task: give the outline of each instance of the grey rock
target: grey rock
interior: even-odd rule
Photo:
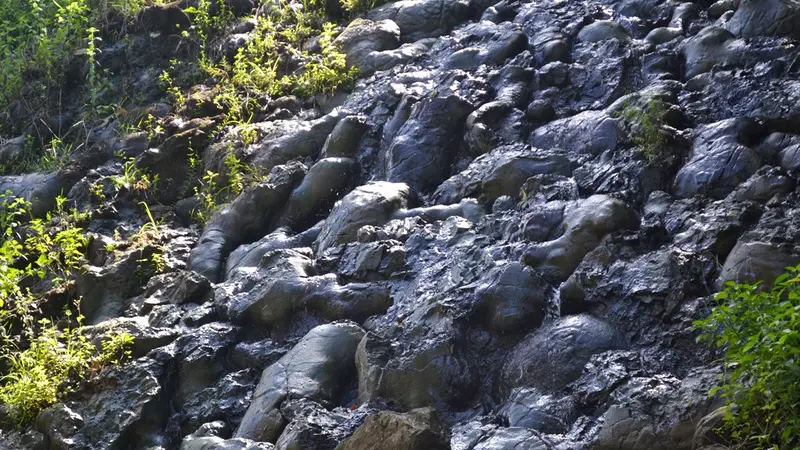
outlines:
[[[401,0],[401,1],[388,4],[374,9],[367,14],[367,19],[374,21],[379,21],[387,19],[393,20],[400,28],[402,42],[412,42],[425,38],[437,37],[450,31],[454,26],[459,24],[469,16],[469,3],[463,0]]]
[[[519,27],[508,22],[497,25],[483,22],[475,24],[468,25],[464,31],[470,33],[473,38],[473,45],[464,48],[453,53],[448,58],[446,66],[451,69],[473,70],[481,65],[492,65],[501,64],[508,59],[515,56],[525,50],[528,46],[528,37],[521,31]]]
[[[43,434],[35,430],[30,430],[24,433],[16,431],[7,432],[0,436],[0,445],[4,448],[11,450],[49,450],[49,443]]]
[[[410,193],[408,185],[401,183],[373,182],[355,189],[336,204],[324,224],[315,244],[318,252],[322,252],[330,247],[355,241],[358,230],[367,225],[382,225],[390,220],[395,211],[406,207]]]
[[[329,135],[340,120],[344,118],[344,114],[335,111],[318,119],[311,121],[279,120],[254,125],[259,136],[258,141],[246,152],[242,151],[241,159],[246,158],[246,161],[260,168],[266,172],[279,165],[285,164],[293,159],[311,157],[320,153]],[[227,144],[222,144],[226,146],[210,146],[203,155],[207,170],[221,171],[224,158],[228,151]],[[212,147],[217,156],[211,158],[210,154]],[[213,167],[208,167],[211,161],[215,162]]]
[[[321,153],[321,158],[336,157],[344,157],[349,158],[355,156],[357,152],[359,143],[368,128],[364,117],[356,116],[347,116],[338,122],[326,140]]]
[[[146,303],[153,305],[170,303],[175,304],[181,304],[190,302],[197,303],[203,303],[211,291],[211,286],[209,281],[202,276],[196,273],[183,270],[178,270],[180,271],[157,275],[150,279],[146,287],[143,295],[147,298]]]
[[[352,184],[352,177],[356,174],[357,168],[356,162],[348,158],[326,158],[318,161],[311,167],[300,185],[294,189],[287,202],[286,209],[280,222],[299,230],[305,229],[319,219],[326,216],[335,201],[343,195],[347,187]]]
[[[794,1],[780,0],[740,0],[735,13],[727,23],[725,27],[738,37],[779,36],[794,38],[800,37],[800,7]]]
[[[545,149],[560,148],[579,154],[589,154],[596,155],[605,150],[614,150],[618,143],[618,134],[616,121],[603,111],[586,111],[569,118],[561,119],[549,123],[539,128],[532,134],[531,141],[532,146]]]
[[[324,222],[320,222],[310,229],[298,234],[292,234],[288,227],[283,227],[279,228],[255,242],[251,244],[243,244],[231,253],[226,261],[225,275],[225,279],[229,279],[238,268],[256,267],[266,253],[275,250],[305,247],[310,247],[318,236]]]
[[[129,318],[125,317],[103,321],[97,325],[87,326],[84,330],[85,335],[99,348],[102,348],[102,343],[110,334],[123,332],[130,334],[134,339],[130,354],[134,358],[139,358],[148,354],[151,350],[168,345],[177,339],[180,334],[179,330],[172,328],[167,328],[152,326],[148,326],[147,319],[143,317],[137,317]]]
[[[219,420],[206,423],[197,428],[191,435],[195,437],[225,437],[230,435],[230,427],[223,421]]]
[[[378,71],[387,71],[399,65],[404,64],[427,53],[436,40],[435,38],[427,38],[411,43],[407,43],[403,44],[398,48],[391,50],[377,51],[368,53],[364,59],[361,70],[358,73],[364,76],[368,76]]]
[[[330,412],[317,402],[305,399],[285,401],[280,410],[289,422],[275,444],[278,450],[297,450],[309,448],[324,450],[334,450],[342,439],[351,433],[363,419],[358,413],[352,414],[354,417],[340,409]]]
[[[707,8],[708,15],[714,18],[717,18],[721,16],[730,11],[735,11],[739,6],[741,0],[719,0]]]
[[[467,319],[473,311],[475,298],[471,294],[481,278],[494,264],[487,248],[489,239],[475,231],[473,223],[459,217],[451,217],[444,221],[424,226],[419,223],[405,240],[407,255],[406,262],[409,267],[409,283],[396,283],[397,288],[393,292],[393,306],[384,314],[368,321],[374,332],[369,334],[359,347],[357,358],[359,374],[359,401],[366,402],[381,398],[393,400],[405,408],[435,406],[440,410],[462,407],[476,392],[480,383],[480,368],[487,366],[486,362],[478,359],[464,347]]]
[[[549,27],[541,30],[533,36],[532,44],[535,50],[537,59],[544,63],[559,61],[562,62],[568,62],[570,57],[570,52],[572,44],[570,37],[557,27]]]
[[[278,409],[282,401],[288,398],[307,398],[326,404],[333,403],[355,374],[355,350],[364,333],[357,325],[339,323],[319,326],[311,330],[290,352],[264,371],[254,394],[253,399],[234,437],[254,439],[260,441],[273,441],[278,438],[285,425],[285,420]]]
[[[509,399],[500,409],[500,415],[508,420],[509,425],[513,427],[521,427],[535,430],[543,433],[554,434],[564,434],[568,429],[568,425],[574,421],[577,415],[577,404],[571,396],[562,397],[542,393],[533,388],[514,389]]]
[[[653,30],[645,37],[645,41],[654,45],[658,45],[663,44],[669,42],[683,34],[683,30],[679,28],[660,27]]]
[[[788,42],[775,42],[775,39],[762,38],[767,41],[757,40],[764,45],[758,46],[751,44],[746,47],[754,54],[744,59],[744,64],[759,68],[747,76],[737,76],[739,69],[734,67],[727,70],[716,70],[690,80],[687,85],[693,91],[692,95],[684,98],[682,105],[688,116],[697,118],[700,123],[711,123],[731,119],[758,118],[772,123],[798,114],[794,103],[785,103],[778,99],[791,98],[800,84],[792,79],[776,78],[776,74],[785,69]],[[694,80],[703,81],[696,86],[691,86]],[[746,97],[734,92],[750,92]]]
[[[192,23],[189,17],[180,7],[178,2],[167,4],[154,4],[143,9],[139,16],[137,23],[149,32],[158,32],[166,34],[171,34],[180,33],[180,31],[187,30],[191,27]]]
[[[287,165],[274,167],[266,181],[248,188],[228,206],[215,215],[205,228],[196,246],[192,251],[189,263],[190,269],[204,276],[212,282],[216,282],[220,280],[224,259],[237,246],[258,240],[270,231],[272,219],[278,215],[292,191],[306,173],[305,165],[293,162]]]
[[[154,358],[141,359],[124,367],[117,367],[103,374],[93,382],[95,389],[84,389],[72,395],[68,404],[57,404],[42,411],[36,421],[36,428],[50,440],[50,448],[80,448],[91,450],[112,449],[127,445],[146,447],[154,444],[164,437],[162,431],[169,412],[169,400],[162,385],[170,355],[162,353]]]
[[[303,312],[316,314],[328,320],[347,319],[362,321],[370,316],[384,311],[392,304],[388,290],[380,284],[354,283],[339,285],[335,274],[313,275],[313,261],[305,254],[292,250],[278,250],[265,255],[258,269],[242,271],[225,283],[218,286],[216,292],[217,309],[226,317],[239,323],[264,324],[274,327],[285,326],[287,321],[296,313]]]
[[[624,348],[627,344],[624,337],[611,325],[598,318],[586,314],[564,317],[533,332],[512,350],[503,367],[502,387],[508,391],[518,387],[532,387],[545,392],[551,392],[559,390],[578,377],[592,354],[608,350]]]
[[[401,242],[390,240],[382,240],[374,242],[349,244],[344,247],[341,255],[337,258],[335,270],[339,276],[346,280],[357,281],[374,281],[390,279],[405,273],[405,249]]]
[[[177,408],[181,408],[190,403],[190,399],[205,389],[214,386],[219,378],[229,371],[227,361],[228,354],[239,338],[241,329],[223,322],[217,322],[204,325],[184,334],[170,345],[178,357],[176,364],[176,383],[173,395],[173,403]],[[193,429],[208,420],[200,420],[189,428]],[[216,420],[216,417],[208,419]]]
[[[240,342],[230,351],[230,359],[232,363],[240,369],[254,368],[252,369],[262,370],[276,361],[286,354],[287,349],[273,341],[269,339],[264,340]]]
[[[530,245],[524,256],[525,263],[537,269],[547,277],[559,281],[566,280],[575,269],[586,254],[595,248],[606,234],[619,230],[637,228],[639,221],[637,214],[623,202],[603,195],[596,195],[584,200],[570,203],[563,211],[563,216],[558,229],[561,234],[551,241]]]
[[[181,443],[180,450],[273,450],[276,448],[271,443],[263,442],[257,442],[247,439],[236,438],[227,440],[219,437],[208,436],[200,437],[189,435]]]
[[[773,280],[785,271],[787,267],[792,266],[800,262],[800,255],[793,253],[767,242],[749,241],[744,240],[737,243],[725,261],[720,274],[719,284],[730,281],[737,282],[751,282],[760,281],[770,286]]]
[[[587,445],[587,448],[602,450],[621,449],[641,450],[654,448],[665,449],[671,448],[685,450],[693,449],[692,442],[699,419],[718,407],[707,395],[708,390],[716,384],[716,370],[692,371],[682,380],[666,375],[658,375],[651,377],[635,377],[616,390],[612,397],[613,405],[599,418],[597,432]]]
[[[733,119],[703,126],[696,130],[690,161],[679,171],[675,179],[675,193],[680,197],[690,197],[700,194],[705,194],[717,198],[723,198],[757,171],[765,163],[759,153],[750,146],[760,133],[759,127],[755,122],[745,119]]]
[[[210,140],[213,129],[217,124],[214,119],[195,119],[190,127],[168,137],[156,148],[151,148],[138,155],[135,161],[136,168],[149,174],[153,179],[158,178],[158,188],[155,192],[159,201],[170,204],[182,198],[190,192],[189,187],[194,180],[189,179],[191,170],[189,160],[189,156],[194,149],[204,148]],[[213,104],[210,91],[208,103]],[[208,115],[219,113],[217,111],[212,111]]]
[[[703,448],[707,446],[718,445],[722,446],[732,441],[731,438],[724,430],[724,419],[729,409],[726,407],[720,407],[703,417],[697,425],[693,441],[693,448]]]
[[[520,189],[528,178],[540,174],[550,173],[565,175],[571,175],[573,164],[565,155],[557,152],[549,152],[517,144],[500,147],[475,159],[468,168],[444,181],[437,189],[433,196],[434,200],[440,204],[455,203],[466,197],[480,197],[484,202],[489,204],[502,195],[508,195],[517,198],[520,194]]]
[[[334,40],[334,45],[340,46],[347,58],[348,66],[358,68],[361,74],[367,66],[365,62],[371,52],[380,52],[386,50],[393,50],[400,46],[400,27],[391,20],[374,21],[360,18],[351,22],[343,32]]]
[[[481,155],[502,144],[518,142],[525,139],[528,132],[527,126],[521,123],[524,114],[521,110],[530,95],[530,85],[534,74],[532,70],[513,65],[509,65],[500,70],[492,80],[492,85],[496,91],[495,99],[482,105],[467,117],[465,140],[469,148],[470,155]]]
[[[761,203],[765,203],[777,195],[785,194],[793,190],[795,186],[795,182],[784,174],[781,170],[770,166],[764,166],[743,183],[736,188],[727,198],[731,200],[739,202],[746,201],[753,201]]]
[[[687,79],[709,71],[718,64],[738,64],[743,57],[746,45],[743,41],[737,40],[733,34],[723,28],[717,27],[707,27],[688,40],[682,48],[682,52],[686,60],[686,68],[685,72]]]
[[[387,181],[407,183],[416,194],[424,194],[435,188],[447,175],[447,169],[454,159],[466,118],[472,110],[471,105],[461,98],[452,95],[442,98],[427,99],[415,104],[408,119],[398,132],[386,152]],[[448,117],[448,121],[441,121],[440,117]]]
[[[257,381],[257,372],[253,370],[243,370],[223,376],[217,383],[188,396],[182,406],[180,422],[184,433],[196,429],[204,423],[216,420],[221,420],[233,427],[238,425],[251,401],[251,397]]]
[[[673,235],[673,241],[677,247],[684,251],[701,252],[709,251],[717,257],[723,260],[728,255],[739,237],[748,227],[758,221],[760,213],[756,205],[748,202],[740,203],[731,203],[724,201],[719,201],[708,204],[703,210],[696,210],[694,204],[684,201],[678,201],[666,212],[666,223],[668,231]]]
[[[83,313],[86,317],[87,323],[96,324],[108,319],[120,317],[127,306],[127,300],[142,292],[143,286],[154,272],[151,259],[152,255],[160,252],[160,249],[152,245],[148,245],[142,248],[127,252],[111,265],[102,268],[90,266],[77,277],[76,284],[78,294],[82,299],[81,305]]]
[[[462,450],[512,450],[522,448],[533,450],[543,450],[552,447],[552,442],[543,438],[539,432],[521,427],[500,427],[496,425],[484,425],[480,422],[474,421],[458,426],[454,431],[451,440],[451,448]]]
[[[576,200],[579,198],[578,187],[574,179],[562,175],[550,173],[538,174],[527,179],[520,190],[522,196],[526,203],[530,205],[538,203],[544,203],[559,200]]]
[[[55,207],[55,198],[65,192],[68,192],[79,179],[80,174],[65,170],[46,173],[34,173],[19,175],[0,176],[0,193],[11,192],[12,197],[20,197],[31,203],[31,212],[36,217],[42,217]]]
[[[0,141],[0,165],[5,166],[10,164],[22,157],[26,146],[26,135],[22,135],[15,138]]]
[[[474,223],[478,223],[485,213],[481,205],[475,199],[465,198],[456,204],[446,205],[436,205],[432,206],[398,210],[392,216],[394,220],[405,219],[415,217],[419,217],[427,221],[444,221],[451,217],[459,216]]]
[[[367,418],[364,424],[355,431],[352,436],[344,440],[336,449],[341,450],[368,450],[373,449],[376,442],[380,442],[381,447],[387,450],[440,450],[449,449],[443,425],[439,422],[435,412],[431,407],[413,410],[404,414],[387,411],[381,411]]]
[[[616,22],[609,20],[601,20],[590,24],[581,29],[577,36],[578,41],[585,42],[597,42],[608,39],[616,39],[625,41],[630,40],[630,37],[626,31]]]
[[[787,170],[797,170],[800,166],[800,144],[795,144],[787,147],[780,152],[780,166]]]
[[[526,332],[540,325],[544,317],[547,298],[547,285],[530,269],[519,263],[515,262],[503,266],[499,266],[488,273],[475,292],[478,309],[477,316],[483,319],[490,329],[498,334]]]
[[[546,123],[556,118],[556,113],[551,102],[540,99],[532,101],[526,110],[526,117],[527,117],[537,122]]]
[[[563,88],[569,85],[569,65],[562,62],[552,62],[541,67],[538,72],[540,86],[545,89],[553,87],[559,88]]]
[[[603,313],[603,317],[627,332],[636,329],[646,322],[657,324],[677,314],[685,297],[694,293],[709,294],[712,276],[710,268],[714,261],[710,256],[698,257],[691,262],[684,260],[682,252],[688,250],[668,248],[639,256],[634,254],[629,247],[625,247],[623,236],[617,242],[610,235],[599,248],[588,255],[570,279],[561,286],[561,312],[592,310]],[[613,251],[618,258],[615,262],[608,259],[609,251]],[[640,333],[649,334],[653,331],[649,329]],[[589,305],[575,304],[586,301]],[[638,321],[635,326],[631,321]]]

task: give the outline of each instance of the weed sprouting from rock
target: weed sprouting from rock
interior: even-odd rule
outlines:
[[[628,122],[633,129],[631,142],[641,149],[648,163],[656,163],[663,160],[667,156],[668,148],[668,140],[662,129],[665,124],[664,117],[667,111],[667,105],[662,101],[655,98],[648,98],[642,106],[632,102],[627,102],[617,116]]]

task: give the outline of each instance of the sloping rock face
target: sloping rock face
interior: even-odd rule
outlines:
[[[800,8],[795,0],[749,0],[693,3],[656,0],[518,1],[402,0],[381,5],[350,24],[337,40],[350,66],[364,69],[353,90],[308,102],[294,98],[275,99],[270,109],[280,112],[252,125],[257,137],[245,146],[236,129],[222,130],[195,149],[204,170],[220,171],[228,150],[271,175],[222,208],[204,228],[189,232],[172,214],[173,191],[158,212],[163,228],[179,229],[157,248],[147,245],[120,255],[103,250],[115,230],[140,227],[119,203],[92,216],[87,228],[97,235],[90,266],[75,283],[95,332],[118,327],[137,337],[133,362],[102,375],[64,402],[40,413],[34,429],[0,436],[0,448],[85,449],[440,449],[475,450],[548,449],[688,450],[712,434],[707,425],[721,402],[706,395],[720,372],[710,351],[698,345],[692,323],[708,313],[715,294],[726,281],[772,281],[786,266],[799,263],[800,86],[797,71]],[[37,214],[47,210],[51,196],[74,185],[70,200],[88,199],[87,184],[115,170],[104,165],[87,174],[68,171],[0,178],[0,187],[32,200]],[[140,164],[183,178],[187,167],[177,142],[186,130],[175,126],[170,149],[138,150]],[[160,275],[140,274],[139,261],[159,251],[167,262]]]

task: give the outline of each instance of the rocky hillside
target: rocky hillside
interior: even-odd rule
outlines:
[[[723,399],[707,394],[721,379],[715,352],[697,343],[693,322],[708,315],[725,281],[772,281],[789,265],[800,263],[797,183],[800,164],[800,4],[793,0],[662,1],[637,0],[401,0],[381,5],[328,3],[325,14],[306,18],[312,4],[239,1],[149,4],[131,17],[109,15],[88,48],[69,57],[57,110],[52,103],[11,102],[4,111],[0,191],[26,200],[30,218],[42,229],[62,230],[70,222],[86,239],[57,287],[51,275],[21,274],[14,282],[37,294],[30,310],[63,326],[82,313],[80,333],[96,343],[106,332],[133,338],[129,361],[94,368],[25,421],[9,403],[0,445],[4,449],[324,450],[721,449],[727,441],[714,430],[721,423]],[[56,162],[48,165],[21,164],[27,151]],[[25,87],[48,80],[25,72]],[[16,345],[26,349],[38,331],[30,331]],[[21,253],[3,268],[27,265]],[[11,334],[26,326],[12,321]]]

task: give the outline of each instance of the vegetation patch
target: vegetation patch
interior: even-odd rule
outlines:
[[[40,308],[48,293],[60,288],[70,281],[85,262],[87,239],[77,224],[86,220],[85,215],[74,210],[66,211],[64,197],[58,197],[56,210],[43,218],[33,218],[30,212],[30,203],[6,193],[0,206],[0,319],[3,329],[0,355],[9,369],[0,380],[0,401],[5,404],[17,425],[26,425],[34,419],[40,410],[62,399],[75,388],[80,380],[106,365],[118,363],[128,355],[132,337],[124,333],[115,333],[108,336],[100,349],[89,341],[83,333],[79,304],[75,304],[76,315],[69,309],[65,309],[62,324],[41,316]]]
[[[665,159],[668,155],[668,140],[662,129],[665,124],[664,117],[668,109],[666,103],[656,98],[649,98],[645,100],[644,106],[639,105],[632,101],[626,102],[621,110],[616,115],[629,123],[635,129],[631,140],[633,144],[642,149],[644,156],[649,163],[657,163]]]
[[[765,290],[759,284],[727,283],[726,288],[715,297],[718,303],[708,318],[695,322],[701,333],[699,340],[723,351],[722,363],[724,370],[721,386],[712,390],[711,395],[720,395],[725,399],[727,411],[724,420],[724,429],[741,448],[800,449],[800,266],[791,268],[777,279],[770,290]]]

